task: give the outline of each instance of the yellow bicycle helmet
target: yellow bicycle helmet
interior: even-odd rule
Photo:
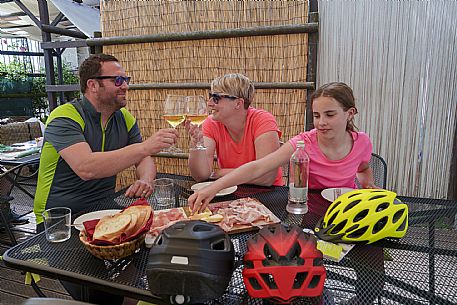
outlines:
[[[407,230],[408,224],[408,207],[396,198],[396,193],[387,190],[379,189],[360,189],[351,191],[340,196],[331,204],[323,217],[318,222],[315,229],[316,235],[321,239],[332,242],[339,243],[365,243],[369,244],[380,240],[384,238],[400,238],[404,236]]]

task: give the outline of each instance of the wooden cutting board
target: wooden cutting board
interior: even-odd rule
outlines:
[[[280,219],[277,217],[257,199],[249,198],[243,198],[237,200],[249,200],[253,204],[260,205],[262,210],[265,212],[264,216],[269,216],[265,219],[261,219],[256,221],[250,224],[235,223],[230,230],[225,230],[223,224],[224,220],[214,223],[220,226],[225,231],[229,234],[233,234],[257,230],[262,227],[269,225],[280,223]],[[211,210],[213,214],[217,214],[219,210],[224,208],[228,208],[233,201],[226,201],[222,202],[213,203],[209,204],[209,210]],[[187,216],[189,217],[191,213],[187,207],[185,207],[184,210]],[[236,214],[237,212],[235,209],[231,214]]]

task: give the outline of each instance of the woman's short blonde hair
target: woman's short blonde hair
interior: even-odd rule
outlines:
[[[253,100],[255,88],[250,79],[243,75],[238,73],[231,73],[217,78],[212,81],[211,86],[211,91],[215,93],[221,93],[238,97],[244,99],[244,108],[248,109]]]

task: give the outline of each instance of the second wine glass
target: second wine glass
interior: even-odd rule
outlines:
[[[187,117],[191,122],[192,124],[197,125],[199,129],[201,125],[208,116],[207,103],[203,96],[187,96],[185,99],[187,107]],[[203,143],[202,139],[198,139],[200,140],[196,144],[196,149],[205,149],[204,143]]]
[[[186,104],[185,97],[180,95],[172,95],[168,94],[164,102],[164,108],[162,117],[174,128],[181,124],[185,120],[186,116],[187,109]],[[173,152],[180,150],[174,146],[174,145],[170,147],[169,151]]]

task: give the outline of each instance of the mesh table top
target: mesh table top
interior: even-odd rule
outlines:
[[[457,232],[447,225],[445,219],[453,218],[457,210],[456,201],[405,197],[399,197],[409,208],[409,228],[406,236],[398,241],[388,240],[372,245],[356,245],[340,263],[324,260],[327,272],[323,304],[342,304],[349,299],[356,297],[362,305],[375,301],[385,304],[457,304]],[[143,247],[135,254],[124,259],[113,261],[102,260],[94,257],[85,249],[78,237],[78,231],[72,227],[72,238],[62,243],[49,243],[42,233],[8,250],[3,257],[7,265],[20,269],[78,283],[134,298],[158,302],[156,298],[149,292],[145,271],[148,260],[149,249]],[[308,203],[310,211],[304,215],[290,215],[285,210],[288,192],[288,187],[263,187],[248,185],[241,185],[236,192],[228,196],[216,197],[216,201],[225,201],[249,196],[258,199],[286,224],[312,228],[323,214],[330,203],[321,197],[320,192],[310,190]],[[267,302],[247,297],[241,274],[242,266],[238,264],[226,293],[220,299],[210,302],[214,304],[262,304]],[[125,197],[122,190],[104,201],[90,207],[86,212],[104,209],[117,209],[129,206],[134,200]],[[188,177],[174,175],[162,174],[158,176],[174,178],[176,186],[176,206],[183,206],[187,205],[186,194],[194,182]],[[256,232],[248,232],[231,235],[236,251],[236,259],[240,260],[246,251],[246,241]],[[293,304],[320,304],[321,300],[312,300],[300,299]],[[147,200],[154,206],[153,197]]]

